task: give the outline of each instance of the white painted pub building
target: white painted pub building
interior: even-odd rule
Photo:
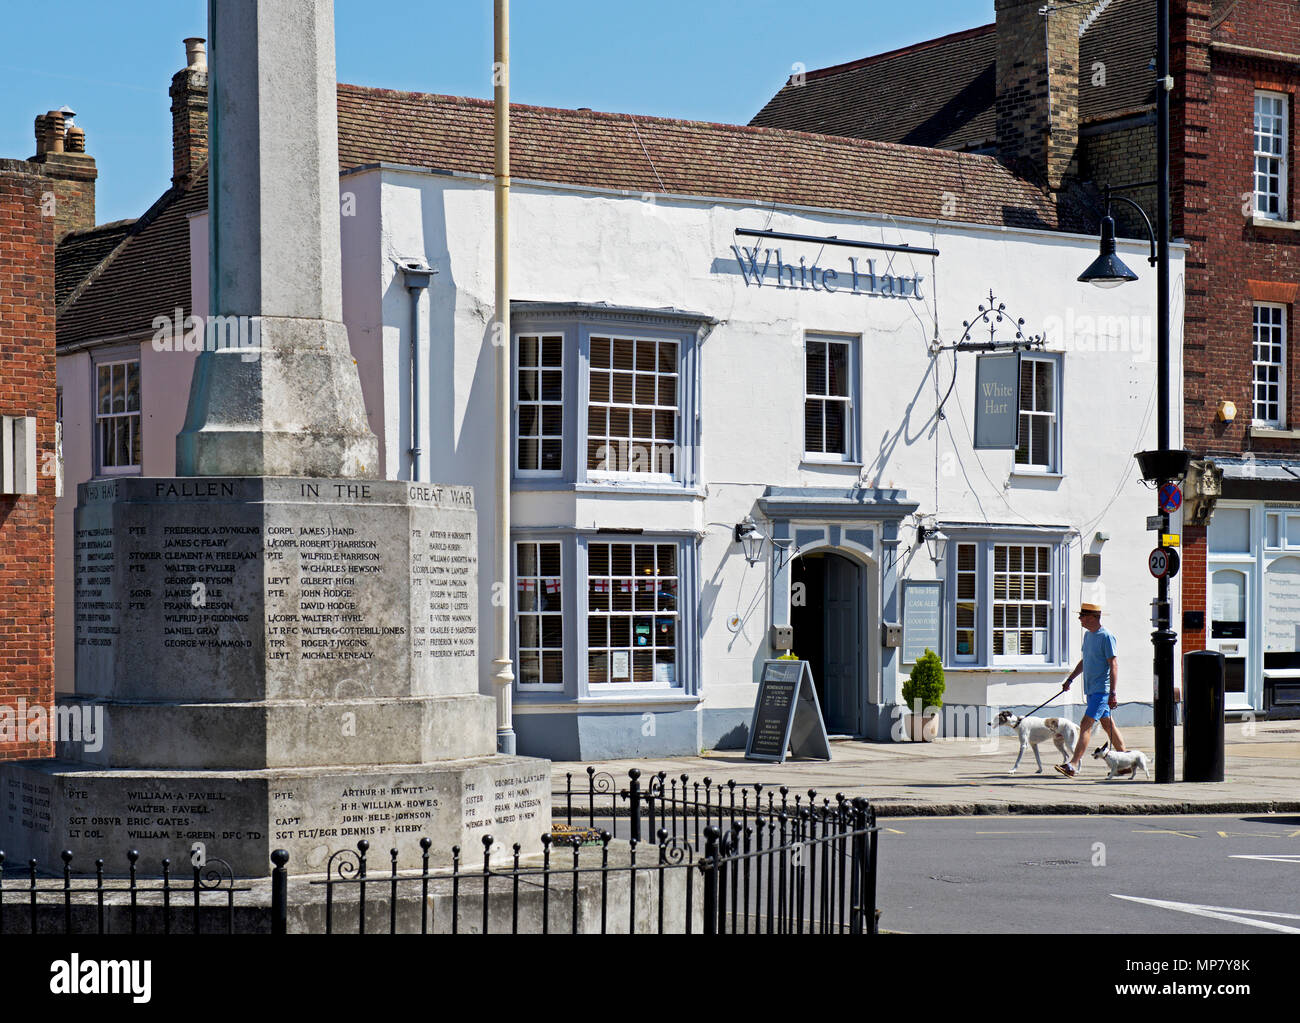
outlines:
[[[1097,210],[1082,202],[1073,213],[987,157],[780,131],[521,107],[515,113],[512,235],[514,723],[520,753],[567,760],[676,754],[744,746],[763,662],[780,654],[773,627],[793,626],[793,652],[810,663],[831,735],[894,737],[902,685],[919,650],[936,648],[945,666],[950,734],[973,734],[997,707],[1028,709],[1055,692],[1080,655],[1079,600],[1099,601],[1119,642],[1121,723],[1151,720],[1150,576],[1145,518],[1156,510],[1132,454],[1156,446],[1155,274],[1108,292],[1075,281],[1097,254]],[[484,566],[491,564],[494,440],[491,105],[478,101],[339,86],[344,312],[386,478],[474,485]],[[104,347],[84,346],[59,357],[69,481],[61,507],[60,560],[69,559],[75,482],[120,471],[170,475],[194,357],[142,335]],[[1025,352],[987,411],[1010,413],[1014,448],[975,450],[977,358],[954,344],[1015,341],[1018,334],[1046,342]],[[207,215],[189,215],[190,315],[207,314]],[[491,572],[481,573],[482,691],[491,693]],[[72,615],[60,614],[60,687],[71,688]],[[1120,257],[1143,270],[1146,243],[1120,241]],[[1082,686],[1055,707],[1078,719]],[[126,447],[104,440],[126,418]],[[1180,366],[1181,323],[1175,323],[1173,365]],[[1172,280],[1180,283],[1183,248],[1175,248]]]

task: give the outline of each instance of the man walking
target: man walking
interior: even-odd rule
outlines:
[[[1116,639],[1101,623],[1101,607],[1095,604],[1081,603],[1078,619],[1085,630],[1081,659],[1063,684],[1066,691],[1081,672],[1084,678],[1085,712],[1080,724],[1079,737],[1070,762],[1056,766],[1056,770],[1070,778],[1076,777],[1089,744],[1093,725],[1100,722],[1116,751],[1125,751],[1125,745],[1111,713],[1118,706],[1117,691],[1118,664]]]

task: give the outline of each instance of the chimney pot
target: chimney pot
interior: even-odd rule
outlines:
[[[207,71],[206,39],[199,37],[189,37],[184,40],[187,58],[187,70],[194,71]]]
[[[65,130],[65,116],[62,110],[51,110],[45,115],[46,135],[46,154],[58,154],[64,152]]]

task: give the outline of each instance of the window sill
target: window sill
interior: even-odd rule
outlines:
[[[705,496],[701,487],[689,487],[683,484],[625,482],[621,481],[576,483],[572,480],[518,477],[512,480],[511,491],[515,494],[569,492],[589,494],[603,494],[620,493],[668,496],[687,498],[701,498]]]
[[[1253,217],[1252,224],[1257,228],[1266,228],[1295,231],[1300,231],[1300,222],[1294,221],[1268,218],[1257,215]]]
[[[628,493],[699,498],[704,496],[703,491],[697,488],[689,487],[684,484],[660,483],[640,483],[633,481],[605,481],[578,483],[571,485],[574,491],[580,493]]]
[[[993,673],[1053,673],[1070,668],[1069,664],[1054,664],[1050,663],[1011,665],[976,665],[964,663],[944,664],[944,672]]]
[[[1053,471],[1026,469],[1013,469],[1009,474],[1010,478],[1041,479],[1064,479],[1064,473],[1059,471]]]
[[[630,692],[582,697],[559,697],[555,694],[516,694],[515,711],[521,713],[571,713],[576,708],[589,709],[618,706],[626,709],[641,706],[661,708],[668,704],[694,708],[703,702],[703,696],[683,693],[679,688],[671,691],[638,690]],[[531,698],[518,699],[522,696]]]
[[[813,467],[821,469],[831,467],[850,468],[860,471],[866,464],[860,461],[818,457],[814,455],[804,455],[800,461],[800,467]]]
[[[1300,439],[1300,429],[1281,429],[1273,427],[1251,424],[1250,433],[1251,438],[1272,439]]]

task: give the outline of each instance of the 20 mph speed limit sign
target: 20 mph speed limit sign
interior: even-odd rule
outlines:
[[[1176,551],[1169,548],[1160,547],[1153,550],[1149,556],[1148,563],[1150,574],[1157,579],[1168,576],[1172,577],[1177,575],[1179,567],[1179,559]]]

